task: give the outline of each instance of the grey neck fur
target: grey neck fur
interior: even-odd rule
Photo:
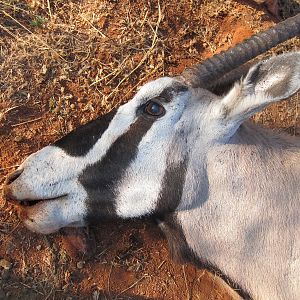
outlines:
[[[179,206],[176,213],[176,217],[183,230],[187,244],[199,259],[203,258],[217,266],[224,274],[236,282],[256,299],[261,299],[258,295],[264,295],[265,299],[296,299],[300,280],[295,271],[300,268],[300,241],[299,237],[300,227],[298,215],[300,211],[300,187],[299,183],[300,169],[299,163],[300,155],[296,148],[296,140],[279,135],[245,122],[227,144],[220,144],[209,148],[208,152],[203,148],[194,150],[189,167],[188,173],[181,203],[185,203],[185,207]],[[202,182],[204,177],[206,182]]]

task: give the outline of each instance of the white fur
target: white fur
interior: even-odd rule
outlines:
[[[59,148],[54,146],[48,146],[28,157],[19,168],[24,170],[17,180],[12,183],[10,187],[16,199],[28,199],[32,200],[47,199],[64,197],[57,200],[52,200],[44,201],[32,207],[26,208],[28,219],[24,220],[25,225],[32,230],[43,233],[50,233],[58,230],[59,228],[67,226],[83,226],[84,222],[83,220],[87,213],[85,200],[87,199],[87,194],[85,190],[78,180],[79,175],[88,166],[102,159],[115,140],[129,129],[130,125],[135,120],[134,107],[133,103],[124,105],[120,108],[106,131],[89,152],[83,157],[74,157],[69,155]]]
[[[131,164],[127,170],[125,175],[120,183],[118,191],[118,197],[116,201],[118,215],[122,217],[136,217],[151,213],[155,208],[161,189],[164,175],[167,167],[167,158],[170,151],[171,143],[174,137],[174,127],[181,116],[185,106],[185,99],[182,98],[179,105],[176,99],[169,104],[165,105],[167,112],[165,116],[155,122],[147,133],[140,142],[136,159]],[[157,132],[161,133],[157,137]],[[139,180],[135,180],[138,176]]]
[[[35,200],[64,197],[58,200],[44,201],[33,207],[27,208],[28,220],[23,220],[31,230],[43,233],[49,233],[71,224],[83,224],[83,219],[87,212],[85,202],[87,195],[86,191],[78,180],[79,176],[86,167],[101,160],[118,137],[127,132],[136,119],[136,111],[138,107],[149,99],[157,96],[175,80],[165,77],[145,85],[134,98],[133,100],[119,108],[117,113],[101,137],[85,156],[81,157],[70,156],[60,148],[53,146],[48,146],[28,157],[19,168],[24,170],[17,180],[11,184],[11,189],[15,198]],[[138,200],[138,194],[139,185],[135,182],[130,190],[119,192],[125,196],[120,202],[119,214],[124,217],[134,216],[144,214],[153,208],[156,201],[165,167],[165,158],[166,154],[161,147],[161,161],[156,167],[151,160],[151,153],[159,148],[155,144],[155,130],[151,130],[143,140],[137,159],[127,173],[128,177],[124,178],[124,189],[126,189],[126,180],[130,184],[131,177],[135,179],[130,173],[138,173],[145,177],[146,182],[150,182],[151,172],[149,173],[148,180],[141,167],[148,157],[149,166],[153,166],[153,173],[159,170],[160,174],[153,183],[152,189],[153,195],[151,199],[145,198],[144,202],[136,200],[139,205],[134,205],[134,209],[128,205],[129,198],[134,194]],[[164,118],[161,125],[157,124],[154,129],[162,125],[169,129],[184,108],[184,101],[180,101],[180,106],[169,105],[168,118]],[[166,134],[166,142],[161,135],[162,146],[168,147],[167,134],[171,135],[169,130]],[[58,214],[57,209],[60,202],[65,209]],[[152,144],[152,152],[147,148]]]

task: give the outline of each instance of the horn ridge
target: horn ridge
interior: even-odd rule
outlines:
[[[201,63],[193,67],[186,69],[182,74],[183,80],[189,85],[193,87],[205,87],[213,85],[215,81],[230,71],[240,66],[277,45],[300,34],[300,13],[295,16],[285,20],[262,32],[256,34],[247,39],[226,51],[223,51],[215,55]]]

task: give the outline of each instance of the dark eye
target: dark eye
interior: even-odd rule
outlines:
[[[165,112],[165,111],[164,107],[156,102],[150,101],[148,101],[145,105],[144,109],[144,113],[147,113],[149,115],[159,117],[157,116],[162,116]]]

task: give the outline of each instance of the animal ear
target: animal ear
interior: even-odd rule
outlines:
[[[245,78],[235,85],[221,101],[218,112],[220,117],[228,121],[238,125],[251,116],[264,108],[269,104],[287,98],[296,92],[297,92],[300,87],[300,52],[294,52],[280,55],[261,62],[251,67]]]

